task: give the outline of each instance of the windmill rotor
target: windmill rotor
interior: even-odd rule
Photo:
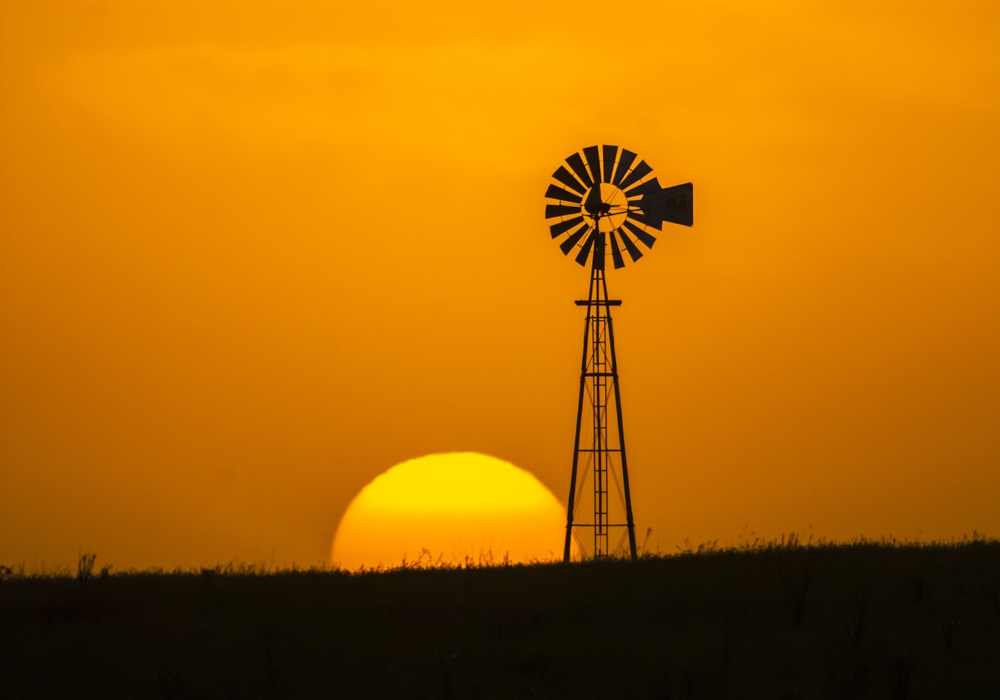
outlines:
[[[689,183],[665,188],[661,187],[650,166],[635,153],[614,145],[589,146],[568,156],[552,176],[554,181],[545,192],[546,199],[545,218],[550,221],[550,232],[553,239],[559,239],[560,248],[567,257],[575,251],[574,260],[584,267],[589,262],[603,270],[606,247],[610,246],[613,266],[617,269],[626,266],[626,255],[634,264],[643,256],[643,250],[637,243],[648,250],[655,244],[656,237],[651,231],[662,231],[663,222],[693,226],[693,186]]]

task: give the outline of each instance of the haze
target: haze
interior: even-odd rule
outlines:
[[[572,302],[586,292],[587,271],[563,257],[547,235],[542,196],[552,171],[573,151],[598,142],[626,146],[648,159],[663,184],[696,183],[696,227],[670,227],[640,264],[609,274],[611,294],[623,300],[616,327],[637,530],[666,553],[682,542],[780,536],[949,538],[980,531],[1000,535],[1000,325],[1000,52],[1000,8],[989,2],[411,2],[56,2],[11,0],[0,8],[0,561],[69,565],[83,549],[119,566],[193,566],[233,560],[310,564],[326,559],[339,517],[359,489],[397,462],[430,453],[468,450],[494,455],[532,472],[563,500],[568,487],[583,316]]]

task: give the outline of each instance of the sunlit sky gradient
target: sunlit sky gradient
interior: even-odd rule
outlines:
[[[696,226],[673,228],[639,264],[608,275],[612,295],[625,299],[616,326],[637,529],[665,552],[680,542],[800,533],[837,538],[888,535],[930,538],[1000,530],[1000,6],[992,2],[504,2],[61,2],[7,0],[0,13],[0,563],[70,563],[82,548],[120,566],[189,566],[238,559],[306,564],[326,560],[335,526],[355,493],[391,465],[428,453],[469,450],[495,455],[533,472],[561,499],[568,489],[583,312],[571,303],[586,290],[587,272],[562,256],[541,219],[548,177],[566,155],[595,142],[624,145],[646,157],[663,184],[696,183]]]

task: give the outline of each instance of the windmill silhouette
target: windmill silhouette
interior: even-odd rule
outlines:
[[[637,242],[650,250],[657,239],[649,230],[661,231],[664,222],[693,226],[693,186],[689,183],[662,189],[648,164],[633,152],[610,145],[591,146],[569,156],[551,177],[556,181],[547,188],[545,197],[558,203],[546,205],[545,218],[558,220],[549,227],[553,239],[562,238],[559,246],[566,256],[575,252],[575,261],[582,266],[592,263],[588,298],[574,303],[587,307],[573,458],[568,502],[564,561],[570,561],[572,541],[576,541],[582,556],[596,559],[619,556],[627,540],[631,559],[637,559],[636,544],[611,308],[622,304],[608,296],[605,274],[605,253],[609,243],[614,269],[625,267],[625,252],[634,263],[644,255]]]

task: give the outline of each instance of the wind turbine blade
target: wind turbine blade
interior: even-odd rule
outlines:
[[[593,185],[593,181],[587,171],[582,159],[578,153],[574,153],[565,159],[572,169],[587,188],[591,187]]]
[[[562,201],[580,203],[583,201],[581,196],[570,192],[564,189],[554,185],[550,185],[546,191],[545,196],[547,198]]]
[[[551,226],[550,229],[552,238],[555,238],[570,230],[575,226],[583,222],[583,216],[579,216],[568,220],[560,222]]]
[[[545,219],[576,214],[580,214],[581,208],[579,205],[574,206],[566,205],[554,205],[550,204],[546,205],[545,214]]]
[[[602,148],[603,172],[603,182],[610,183],[612,179],[612,174],[618,149],[618,146],[608,145],[604,145]]]
[[[589,225],[584,224],[576,231],[560,244],[560,248],[565,255],[568,255],[570,251],[574,248],[586,232],[590,229]]]
[[[630,210],[627,214],[627,218],[638,222],[644,225],[652,227],[658,230],[662,230],[662,220],[653,215],[651,215],[642,210]]]
[[[637,156],[637,154],[623,148],[621,155],[612,183],[613,184],[620,187],[620,183],[622,179],[628,171]]]
[[[587,238],[575,259],[578,264],[585,266],[591,250],[597,237],[597,230],[593,229]]]
[[[621,182],[618,187],[623,190],[627,188],[631,185],[637,182],[650,173],[652,169],[645,161],[641,161]]]
[[[598,146],[593,146],[582,149],[585,156],[594,182],[599,183],[602,181],[601,166]]]
[[[580,183],[564,166],[560,166],[557,171],[553,174],[553,178],[564,184],[582,195],[586,192],[587,188]]]
[[[613,265],[615,269],[622,269],[625,265],[618,241],[615,231],[612,231],[610,236],[611,242]]]
[[[651,249],[656,241],[656,238],[630,222],[631,221],[626,220],[623,225],[638,238],[646,246]]]
[[[632,198],[648,194],[652,194],[654,195],[662,191],[657,178],[655,177],[625,192],[626,198]]]
[[[622,229],[618,229],[626,249],[630,256],[633,262],[637,262],[643,255],[641,251]]]

